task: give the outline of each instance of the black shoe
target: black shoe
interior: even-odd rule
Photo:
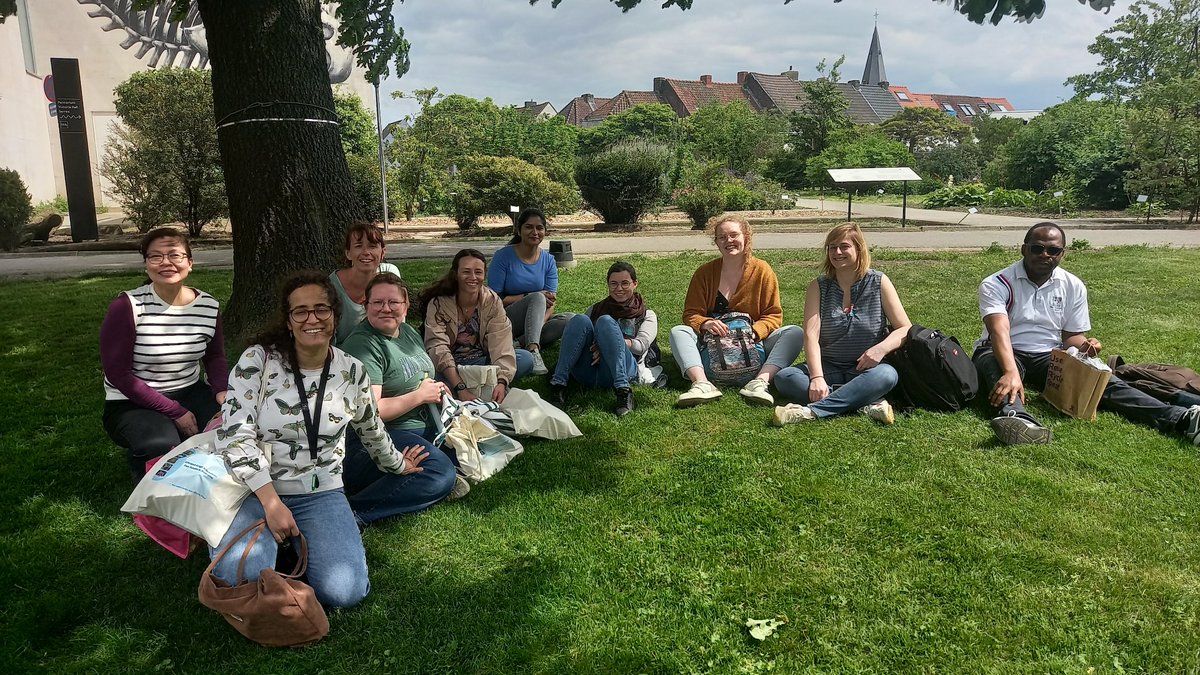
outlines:
[[[551,383],[550,386],[550,401],[555,404],[561,406],[566,404],[568,399],[567,392],[567,386]]]
[[[1032,444],[1049,444],[1052,439],[1052,433],[1050,429],[1043,426],[1027,415],[1010,414],[998,416],[992,419],[990,424],[997,438],[1005,445]]]
[[[615,389],[616,403],[615,413],[617,417],[622,417],[628,414],[635,409],[633,391],[629,388]]]

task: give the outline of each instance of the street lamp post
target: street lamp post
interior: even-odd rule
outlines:
[[[385,156],[382,132],[382,128],[381,107],[379,93],[379,83],[378,78],[373,82],[375,97],[377,130],[378,152],[378,158],[380,170],[383,221],[385,234],[388,232],[390,220],[388,210],[388,198],[386,180],[386,171]]]

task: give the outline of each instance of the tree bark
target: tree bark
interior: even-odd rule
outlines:
[[[215,116],[219,123],[275,117],[272,121],[245,121],[217,129],[233,233],[234,271],[232,295],[224,313],[226,332],[241,340],[277,316],[277,285],[283,276],[298,269],[334,270],[338,261],[345,227],[360,214],[341,143],[327,67],[319,0],[198,0],[197,4],[206,29],[212,75]]]

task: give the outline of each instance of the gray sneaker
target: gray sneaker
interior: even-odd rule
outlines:
[[[455,484],[450,493],[446,498],[446,501],[454,501],[460,499],[468,494],[471,488],[469,482],[461,475],[455,475]]]
[[[1200,405],[1196,405],[1190,407],[1184,414],[1179,424],[1185,437],[1193,443],[1193,445],[1200,446]]]
[[[1006,445],[1031,444],[1047,444],[1053,439],[1051,430],[1030,419],[1013,414],[994,417],[990,422],[991,427],[999,440]]]
[[[539,351],[532,351],[533,365],[531,373],[535,375],[544,375],[548,373],[547,367]]]

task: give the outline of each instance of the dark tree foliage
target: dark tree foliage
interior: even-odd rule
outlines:
[[[981,24],[987,21],[994,25],[998,24],[1009,15],[1020,21],[1031,21],[1042,16],[1046,8],[1046,0],[932,0],[944,4],[952,5],[956,11],[975,23]],[[1077,0],[1081,4],[1090,5],[1093,9],[1108,11],[1116,0]],[[674,6],[682,10],[691,9],[694,0],[663,0],[661,7],[666,8]],[[641,4],[641,0],[610,0],[625,12]],[[551,5],[556,8],[563,0],[552,0]],[[794,0],[783,0],[783,4],[789,4]],[[539,0],[530,0],[531,5],[536,4]],[[843,0],[833,0],[835,4]]]

